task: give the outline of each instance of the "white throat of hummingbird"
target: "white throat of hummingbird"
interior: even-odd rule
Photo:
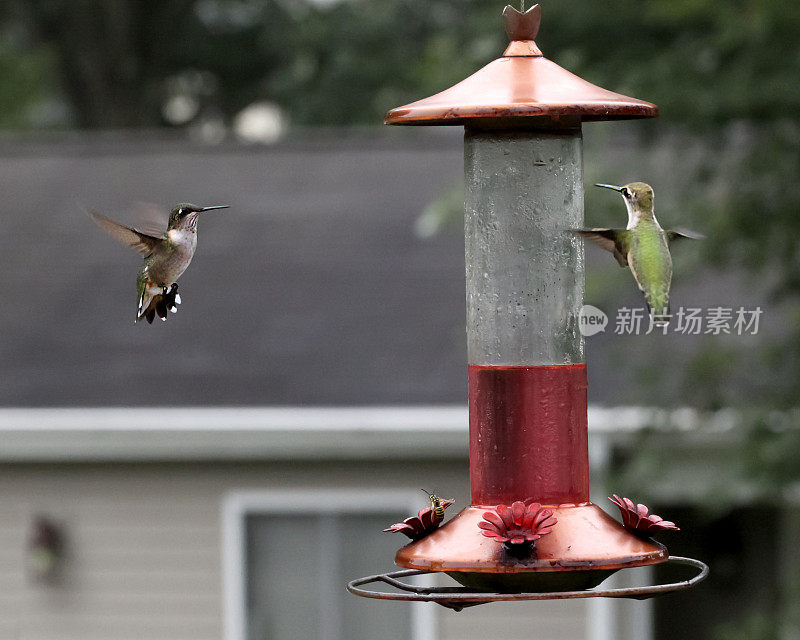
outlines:
[[[644,209],[639,206],[626,187],[621,187],[613,185],[603,184],[596,184],[595,186],[606,188],[617,191],[622,195],[628,215],[628,223],[626,228],[629,230],[637,226],[643,220],[652,220],[658,225],[653,209]]]
[[[640,222],[643,216],[643,213],[641,209],[633,203],[631,199],[624,197],[624,199],[628,215],[628,220],[627,229],[632,229]]]

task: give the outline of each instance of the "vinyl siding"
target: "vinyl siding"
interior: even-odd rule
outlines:
[[[217,640],[222,637],[221,506],[227,492],[245,490],[273,491],[308,488],[362,489],[369,486],[416,491],[424,484],[465,504],[468,484],[466,462],[430,463],[342,463],[144,464],[2,465],[0,473],[0,640]],[[528,637],[535,628],[537,638],[565,640],[585,638],[587,604],[583,602],[558,602],[535,604],[496,604],[456,613],[437,608],[439,640],[468,640],[494,636],[501,630],[504,637]],[[34,583],[26,573],[24,552],[30,521],[40,512],[63,524],[67,557],[61,583],[53,585]],[[392,569],[392,558],[387,558],[384,566],[375,567],[375,572]],[[375,601],[374,607],[389,607],[393,604]]]

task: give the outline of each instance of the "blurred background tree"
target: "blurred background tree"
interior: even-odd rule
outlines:
[[[440,89],[464,77],[497,54],[506,38],[500,29],[486,27],[497,23],[501,3],[491,0],[72,0],[5,0],[2,7],[4,52],[9,61],[30,66],[35,58],[41,71],[30,85],[67,101],[72,125],[87,128],[163,125],[160,115],[174,92],[175,77],[190,71],[208,74],[208,92],[222,113],[229,118],[256,99],[270,99],[289,111],[297,124],[375,124],[390,104]],[[800,24],[800,11],[775,0],[752,0],[720,4],[693,0],[619,0],[614,3],[574,0],[565,12],[556,5],[544,6],[547,27],[539,37],[547,55],[584,77],[626,93],[646,95],[662,107],[662,124],[678,124],[702,130],[732,123],[784,122],[777,135],[791,137],[800,99],[795,79],[798,46],[795,35]],[[18,108],[24,111],[36,96],[20,91]]]

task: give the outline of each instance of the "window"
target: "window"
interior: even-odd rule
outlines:
[[[380,533],[382,529],[419,507],[418,499],[413,493],[396,492],[314,491],[235,493],[227,498],[224,510],[225,640],[364,640],[378,638],[389,640],[434,640],[432,605],[379,601],[360,598],[347,592],[344,585],[353,578],[392,570],[394,553],[405,538]]]

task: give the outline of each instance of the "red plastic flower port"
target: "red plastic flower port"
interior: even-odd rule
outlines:
[[[557,522],[551,510],[543,508],[541,504],[537,503],[526,504],[520,501],[516,501],[510,507],[501,503],[496,508],[496,512],[490,511],[484,513],[483,518],[478,524],[482,530],[482,534],[506,545],[514,545],[531,544],[536,540],[549,533]]]
[[[383,532],[403,533],[413,540],[417,540],[423,538],[437,528],[441,523],[444,518],[438,518],[429,506],[420,510],[417,515],[407,518],[402,522],[393,524]],[[440,504],[445,509],[454,503],[454,500],[441,499]]]
[[[619,507],[624,527],[636,533],[648,536],[652,535],[661,531],[670,530],[681,530],[673,522],[664,520],[663,518],[654,514],[648,514],[648,508],[642,504],[635,505],[630,499],[613,494],[609,499]]]

